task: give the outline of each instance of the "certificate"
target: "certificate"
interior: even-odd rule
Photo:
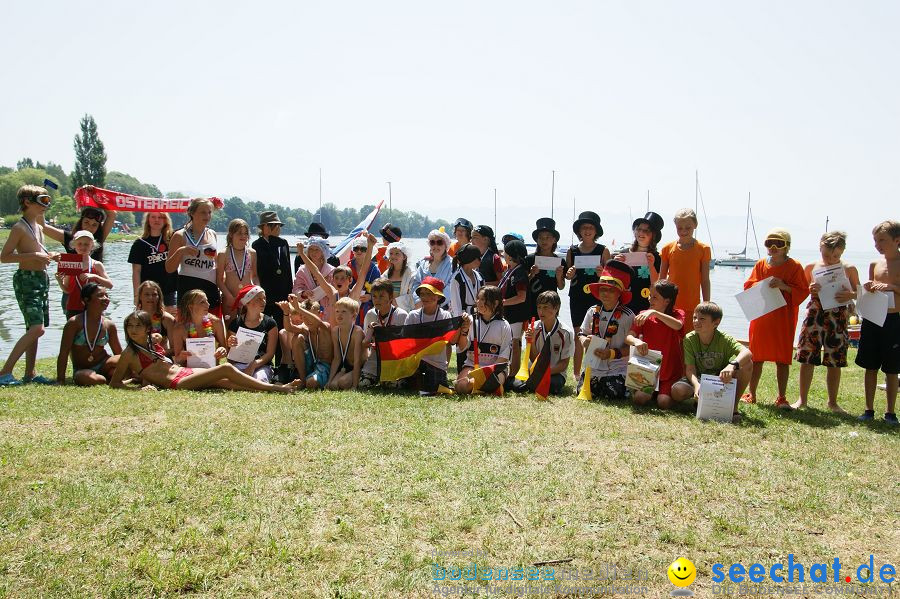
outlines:
[[[187,359],[187,366],[193,368],[195,367],[208,368],[214,367],[216,363],[215,354],[216,346],[214,337],[206,337],[204,338],[190,338],[186,339],[186,350],[191,354]]]
[[[310,296],[307,298],[313,301],[319,301],[327,295],[325,289],[319,286],[314,289],[310,291]]]
[[[848,305],[850,301],[840,302],[835,297],[838,292],[844,289],[848,290],[852,290],[850,282],[846,275],[843,264],[839,263],[834,265],[820,268],[812,271],[813,280],[822,287],[818,293],[818,297],[823,309],[828,310],[840,306]]]
[[[736,381],[732,380],[726,385],[717,375],[701,375],[701,385],[696,415],[696,419],[707,420],[732,423],[736,391]]]
[[[868,320],[880,327],[884,325],[889,307],[890,301],[888,294],[881,292],[868,292],[864,287],[860,287],[860,294],[856,306],[857,312],[861,318]]]
[[[606,339],[597,335],[592,335],[584,357],[586,363],[592,370],[603,371],[608,371],[607,360],[603,360],[596,356],[594,352],[596,350],[602,350],[607,348],[607,343]]]
[[[735,297],[748,320],[754,320],[786,305],[786,301],[778,288],[770,287],[769,284],[774,277],[768,277],[746,290],[735,295]]]
[[[600,270],[601,266],[602,256],[598,255],[581,255],[579,256],[575,256],[573,266],[577,269],[581,269]]]
[[[237,344],[231,348],[227,356],[230,361],[243,364],[248,364],[256,359],[258,350],[265,336],[265,333],[248,329],[244,327],[239,327],[236,334]]]
[[[560,258],[555,256],[535,256],[535,267],[536,265],[540,271],[555,271],[562,263]]]
[[[648,265],[647,258],[647,252],[634,251],[636,252],[628,252],[624,254],[626,264],[633,267],[639,267]]]

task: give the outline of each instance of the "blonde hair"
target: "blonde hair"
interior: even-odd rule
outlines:
[[[30,200],[35,200],[40,195],[49,195],[47,191],[44,187],[33,185],[22,185],[17,192],[17,198],[19,202],[21,211],[24,212],[26,202]]]
[[[186,212],[188,216],[188,220],[192,221],[194,214],[199,207],[204,204],[209,206],[211,211],[215,211],[215,206],[211,200],[204,198],[193,198],[190,202]]]
[[[190,308],[200,297],[207,298],[206,294],[202,290],[194,289],[183,294],[179,294],[177,305],[178,317],[179,322],[186,323],[191,319],[190,312]]]
[[[341,297],[335,304],[335,309],[339,307],[343,307],[347,309],[354,314],[358,313],[360,309],[360,303],[356,300],[352,298],[348,297]]]
[[[169,242],[173,232],[173,224],[170,215],[166,212],[156,213],[164,216],[165,222],[161,231],[160,236],[165,243]],[[151,235],[151,231],[149,221],[150,212],[144,215],[143,222],[143,227],[142,238],[147,240]]]
[[[146,280],[139,285],[137,289],[138,303],[140,306],[141,297],[143,290],[147,288],[155,288],[158,295],[157,304],[152,311],[145,307],[141,307],[142,310],[157,315],[162,316],[164,300],[163,292],[160,285],[154,281],[150,280]]]
[[[673,221],[684,219],[689,219],[693,221],[695,227],[699,225],[696,213],[693,209],[684,208],[677,211],[674,216]]]
[[[821,236],[819,244],[831,250],[838,249],[844,249],[846,246],[846,233],[842,231],[830,231],[832,232],[827,232]]]
[[[229,224],[226,239],[226,247],[231,247],[233,238],[234,235],[242,228],[246,230],[248,237],[250,234],[249,224],[242,219],[237,219],[233,219]]]
[[[876,235],[880,233],[886,233],[893,239],[900,237],[900,222],[891,220],[887,220],[880,223],[873,228],[872,234]]]

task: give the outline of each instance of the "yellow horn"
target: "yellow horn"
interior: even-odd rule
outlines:
[[[521,381],[527,381],[530,373],[529,370],[530,355],[532,346],[532,341],[527,341],[525,349],[522,352],[520,363],[520,368],[515,378]]]
[[[578,395],[576,399],[587,401],[592,401],[592,396],[590,388],[590,384],[591,370],[589,366],[586,366],[584,370],[584,382]]]

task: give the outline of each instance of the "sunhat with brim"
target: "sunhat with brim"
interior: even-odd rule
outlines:
[[[592,224],[596,230],[596,237],[598,238],[603,235],[603,229],[601,225],[601,221],[599,216],[597,213],[590,211],[584,211],[578,216],[580,217],[573,222],[573,231],[576,235],[580,235],[580,228],[582,224]]]
[[[283,225],[275,211],[264,211],[259,214],[259,226],[268,225]]]
[[[599,290],[603,288],[609,288],[617,290],[621,295],[620,303],[629,304],[633,296],[630,290],[631,279],[634,275],[633,269],[623,262],[611,260],[604,267],[599,278],[599,282],[587,284],[588,290],[596,299],[600,299],[599,294]]]
[[[538,235],[542,232],[548,232],[552,234],[558,243],[561,234],[556,229],[555,219],[546,217],[537,219],[536,223],[536,227],[532,234],[532,239],[537,243]]]
[[[419,290],[426,289],[443,299],[439,301],[446,299],[443,291],[444,287],[444,284],[442,280],[435,277],[428,276],[423,278],[422,282],[417,286],[415,291],[416,295],[421,295]]]
[[[395,249],[403,253],[408,263],[410,259],[410,252],[408,248],[405,243],[401,242],[393,242],[388,245],[385,253],[389,256],[391,251]]]

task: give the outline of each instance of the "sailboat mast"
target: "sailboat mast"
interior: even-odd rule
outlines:
[[[494,230],[496,233],[497,229],[497,191],[495,187],[494,189]]]
[[[745,228],[745,245],[741,253],[742,255],[746,256],[748,235],[749,231],[750,221],[750,192],[748,192],[748,201],[747,216]]]
[[[555,170],[552,171],[551,194],[551,218],[555,217],[554,216],[554,209],[555,187]]]

